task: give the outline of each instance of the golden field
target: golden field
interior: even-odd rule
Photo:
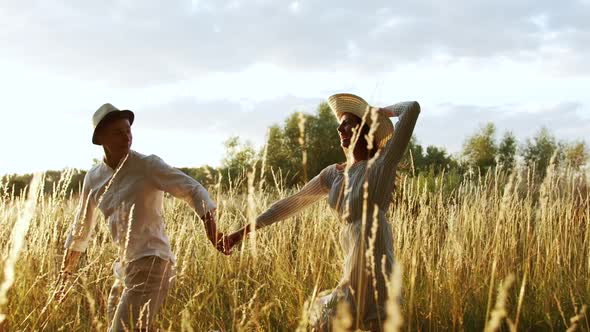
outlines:
[[[401,308],[391,307],[398,323],[403,320],[402,330],[438,331],[443,330],[589,330],[590,279],[590,199],[587,174],[550,167],[544,181],[533,181],[534,173],[525,169],[509,174],[498,171],[483,175],[473,174],[458,184],[444,175],[428,178],[403,176],[399,179],[390,218],[395,236],[395,250],[403,297]],[[208,241],[200,221],[184,202],[168,197],[165,206],[167,232],[177,258],[177,280],[155,325],[163,331],[280,331],[307,330],[310,297],[323,290],[333,288],[339,280],[343,258],[338,243],[339,223],[323,201],[292,218],[261,230],[229,257],[219,254]],[[69,178],[67,173],[53,190],[27,203],[25,197],[16,197],[4,186],[0,202],[0,249],[2,253],[0,299],[0,313],[7,315],[1,329],[13,331],[75,331],[106,330],[106,301],[112,281],[112,263],[117,254],[101,216],[76,280],[63,304],[50,299],[58,275],[66,234],[72,222],[79,201],[65,190]],[[218,203],[218,227],[225,232],[234,231],[278,199],[293,192],[282,188],[279,181],[263,185],[250,181],[249,192],[246,179],[231,188],[209,187],[210,193]],[[14,282],[8,282],[13,268]]]

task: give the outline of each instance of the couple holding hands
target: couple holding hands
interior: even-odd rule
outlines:
[[[163,209],[164,191],[188,203],[202,219],[208,239],[220,251],[226,255],[252,230],[249,224],[229,235],[224,235],[216,230],[215,215],[216,206],[203,186],[198,182],[154,155],[147,156],[131,150],[134,115],[130,110],[120,110],[109,104],[104,104],[94,113],[93,120],[94,129],[92,143],[104,146],[104,159],[88,171],[84,179],[79,208],[65,244],[66,249],[54,298],[60,302],[65,295],[67,281],[77,269],[79,257],[87,248],[95,222],[94,213],[96,208],[101,210],[109,226],[112,238],[120,249],[120,261],[114,264],[115,282],[111,289],[108,300],[109,331],[147,330],[161,306],[173,282],[175,274],[175,260],[164,228]],[[371,106],[360,97],[350,94],[335,94],[326,100],[340,124],[337,129],[348,162],[328,166],[296,193],[273,204],[256,219],[255,227],[260,228],[290,217],[315,202],[326,197],[330,208],[334,210],[341,221],[340,242],[344,255],[343,273],[340,282],[331,294],[321,299],[323,310],[312,327],[319,331],[330,331],[338,303],[346,302],[351,311],[354,329],[377,331],[383,330],[387,297],[387,280],[391,274],[394,260],[392,231],[386,215],[392,200],[396,170],[411,137],[420,109],[418,102],[405,102],[382,108]],[[389,117],[399,117],[395,127]]]

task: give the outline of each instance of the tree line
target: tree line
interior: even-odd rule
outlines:
[[[266,144],[258,150],[249,141],[243,141],[237,136],[231,137],[224,143],[225,155],[219,168],[207,165],[200,167],[184,167],[179,169],[197,180],[207,187],[219,184],[226,187],[247,187],[248,176],[259,185],[278,183],[290,187],[301,185],[317,174],[325,167],[345,160],[336,129],[339,124],[326,103],[321,103],[313,114],[305,114],[297,111],[287,117],[282,125],[276,124],[268,127]],[[559,140],[545,127],[540,128],[534,136],[519,143],[512,132],[506,132],[498,139],[496,126],[492,123],[486,123],[465,139],[462,152],[450,155],[444,148],[432,145],[422,146],[414,136],[400,165],[400,171],[412,176],[437,176],[443,172],[460,177],[468,172],[475,171],[486,172],[500,167],[508,172],[519,165],[534,168],[539,180],[543,177],[548,165],[552,162],[559,166],[580,170],[586,166],[590,155],[585,140],[569,141]],[[1,187],[5,195],[13,194],[17,197],[30,181],[32,174],[3,176]],[[82,169],[72,174],[68,189],[74,194],[78,192],[86,172]],[[61,179],[62,171],[47,171],[45,179],[45,190],[51,193],[53,186]]]

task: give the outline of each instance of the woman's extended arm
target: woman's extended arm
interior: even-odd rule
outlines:
[[[258,229],[288,218],[329,194],[329,189],[326,178],[329,166],[306,184],[300,191],[293,195],[280,200],[271,205],[269,208],[257,217],[255,227]],[[242,240],[248,233],[252,231],[250,223],[237,231],[229,235],[228,238],[230,248],[234,245]]]

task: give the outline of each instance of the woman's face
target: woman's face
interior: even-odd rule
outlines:
[[[340,124],[337,129],[340,137],[341,145],[344,148],[348,148],[354,135],[353,130],[354,128],[357,133],[360,126],[361,119],[355,115],[351,113],[344,113],[340,118]]]
[[[110,122],[103,128],[101,130],[99,134],[99,140],[101,145],[107,150],[114,154],[123,155],[128,153],[132,143],[132,139],[131,126],[129,120],[125,118],[120,118]]]

